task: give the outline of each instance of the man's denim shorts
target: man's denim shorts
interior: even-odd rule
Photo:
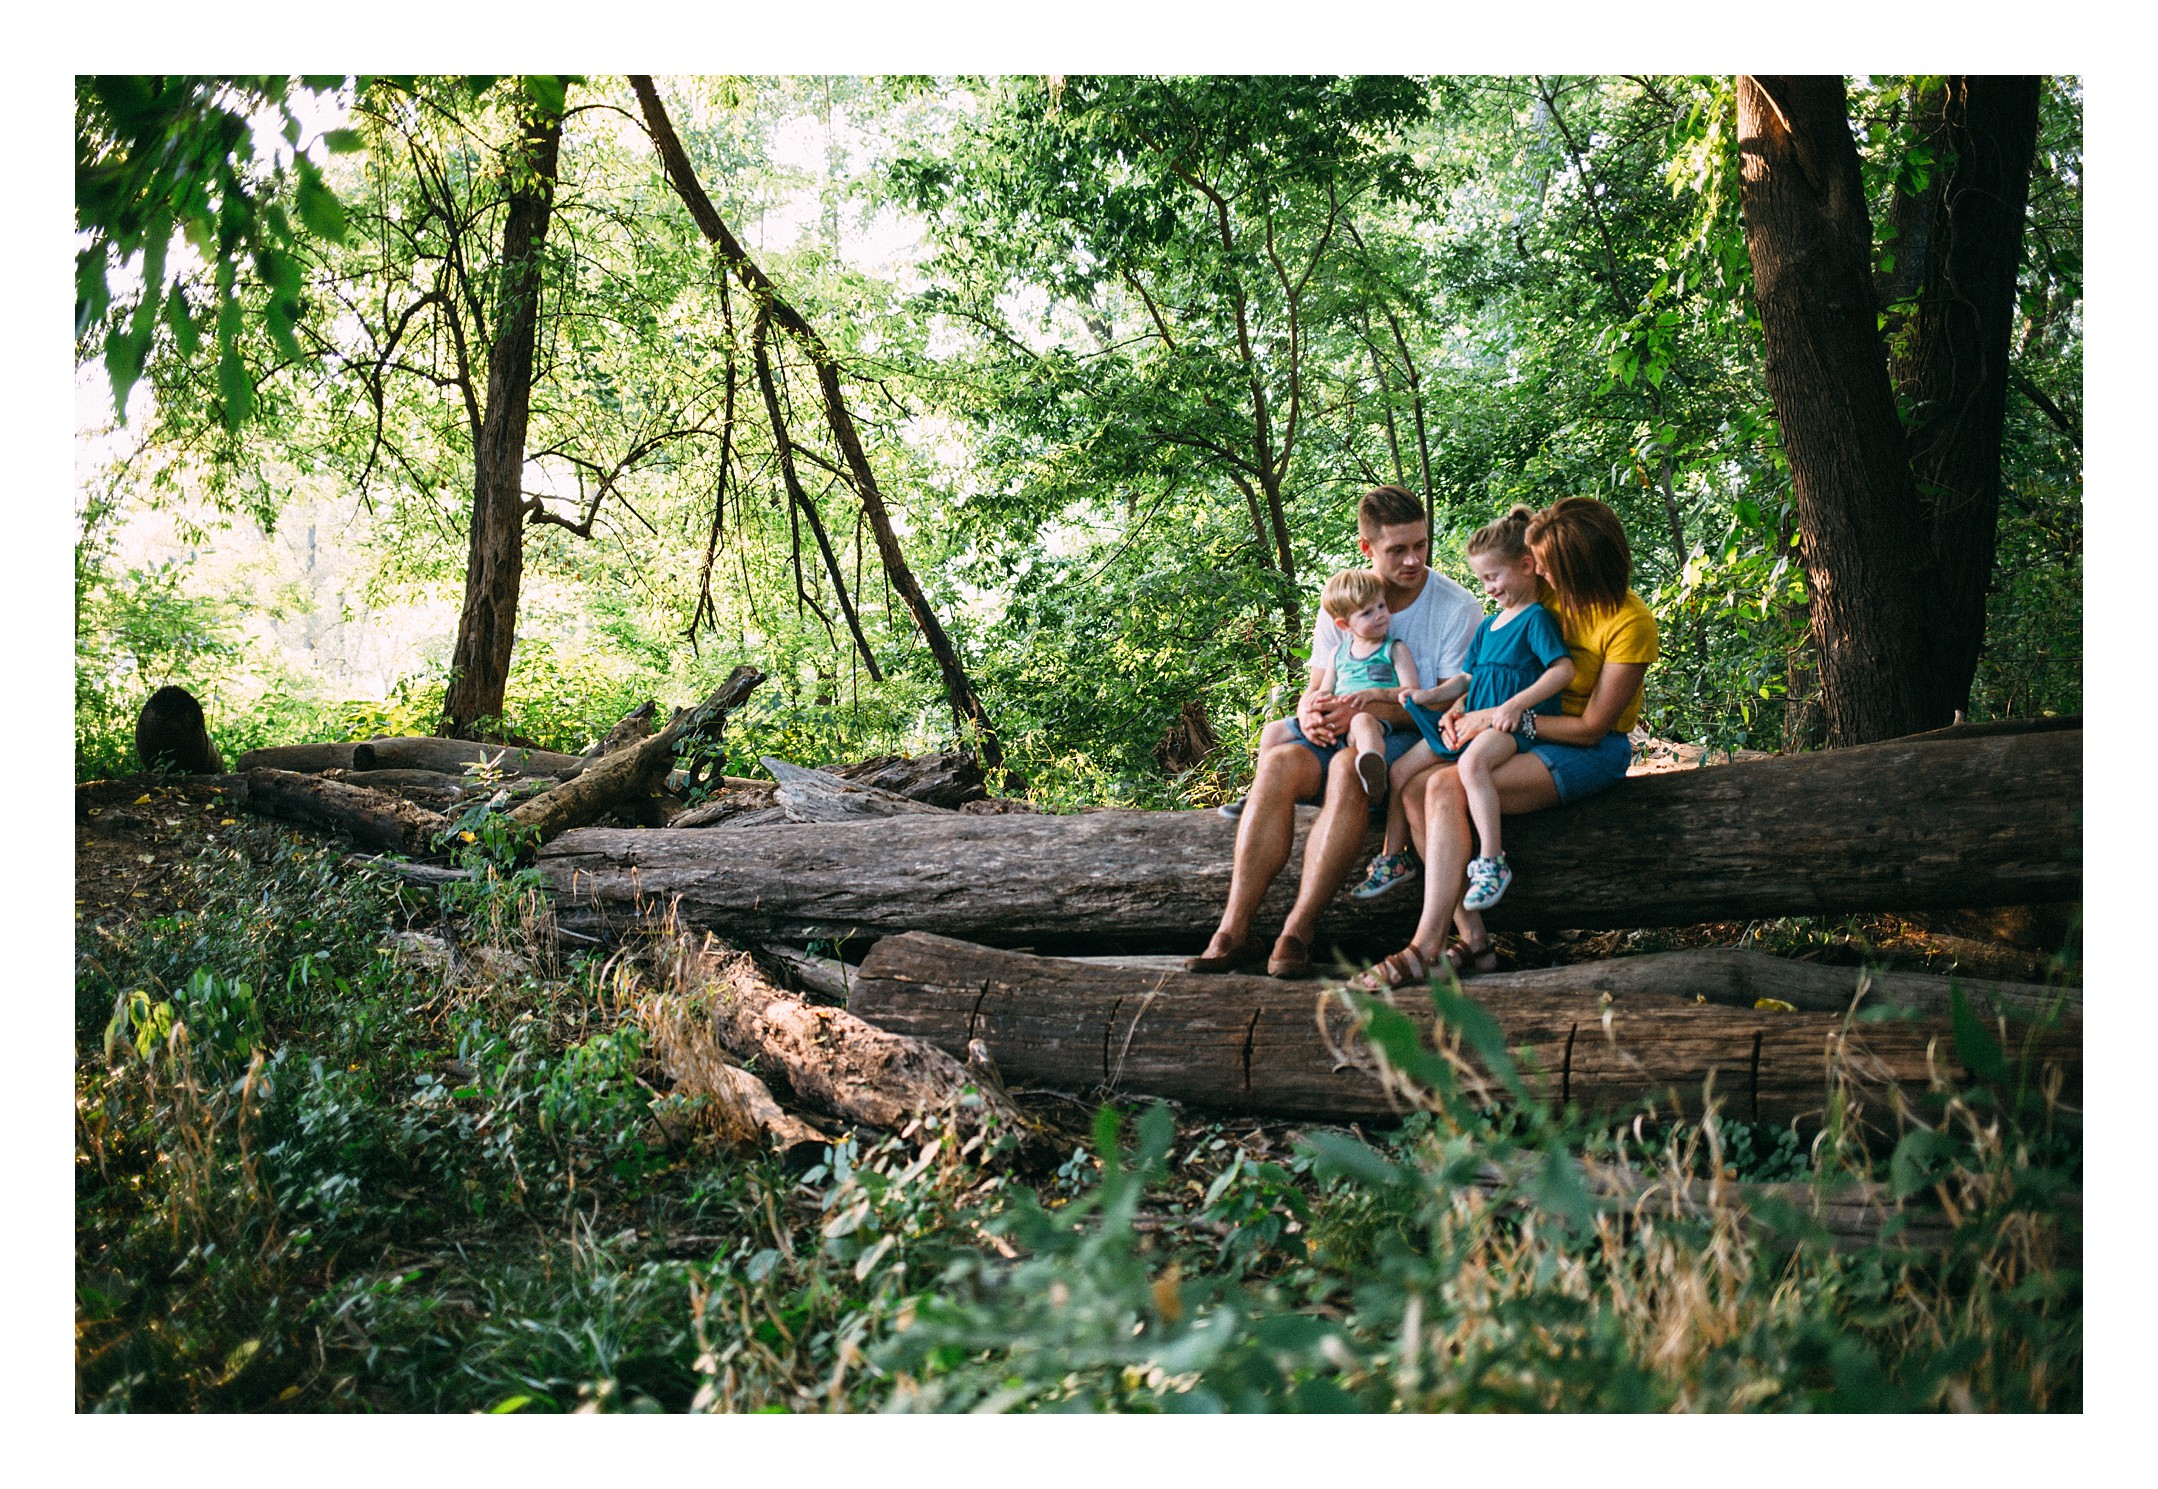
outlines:
[[[1327,769],[1334,755],[1349,747],[1345,732],[1341,742],[1331,746],[1321,746],[1306,738],[1300,726],[1300,721],[1292,717],[1287,720],[1291,741],[1301,745],[1317,757],[1323,772]],[[1384,753],[1389,766],[1418,742],[1419,736],[1413,729],[1381,722],[1385,726]]]

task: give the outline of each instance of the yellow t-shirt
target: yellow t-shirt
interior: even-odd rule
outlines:
[[[1575,675],[1560,697],[1560,709],[1565,715],[1582,715],[1604,663],[1653,663],[1660,654],[1656,622],[1651,610],[1631,589],[1618,609],[1591,616],[1565,607],[1548,595],[1544,602],[1556,618],[1575,666]],[[1642,695],[1638,688],[1614,721],[1612,729],[1622,732],[1633,730],[1638,720]]]

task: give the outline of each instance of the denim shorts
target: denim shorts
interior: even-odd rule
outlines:
[[[1625,777],[1634,755],[1629,735],[1613,730],[1592,746],[1576,746],[1540,741],[1526,747],[1526,751],[1541,760],[1551,774],[1561,805],[1583,800],[1613,785]]]
[[[1419,735],[1409,728],[1393,725],[1384,720],[1379,720],[1384,731],[1384,753],[1389,766],[1418,742]],[[1334,755],[1349,747],[1345,730],[1341,742],[1332,746],[1321,746],[1306,738],[1297,719],[1291,717],[1287,722],[1291,741],[1301,745],[1315,755],[1324,771],[1329,765]]]

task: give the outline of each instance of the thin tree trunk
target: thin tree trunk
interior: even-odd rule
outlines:
[[[518,143],[507,152],[509,185],[493,343],[490,350],[486,407],[474,453],[475,480],[465,592],[444,707],[443,733],[455,738],[502,737],[503,701],[513,648],[522,574],[523,474],[542,275],[540,258],[551,218],[562,125],[561,113],[539,108],[522,116]]]
[[[1926,691],[1934,723],[1965,707],[1985,630],[1986,598],[1994,567],[2000,491],[2000,449],[2010,371],[2009,359],[2031,161],[2036,139],[2041,80],[2035,76],[1953,76],[1928,99],[1929,138],[1954,161],[1920,196],[1898,200],[1899,247],[1919,260],[1896,265],[1917,275],[1915,311],[1893,343],[1893,381],[1907,412],[1910,460],[1920,506],[1930,528],[1932,569],[1927,610],[1933,624],[1933,662],[1915,682]]]
[[[1763,329],[1766,379],[1775,407],[1800,513],[1804,573],[1814,621],[1828,743],[1837,747],[1894,737],[1949,722],[1930,707],[1921,680],[1928,665],[1928,545],[1877,326],[1871,267],[1871,230],[1841,77],[1740,77],[1737,87],[1745,232]]]
[[[955,649],[923,593],[907,561],[842,394],[837,361],[815,329],[779,295],[774,284],[732,235],[701,185],[649,75],[630,76],[656,149],[671,181],[699,228],[774,321],[798,341],[817,373],[830,429],[877,541],[886,576],[914,618],[939,667],[956,722],[963,733],[971,725],[976,732],[978,753],[987,770],[1002,767],[1001,743]]]

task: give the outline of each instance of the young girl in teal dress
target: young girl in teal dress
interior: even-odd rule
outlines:
[[[1498,793],[1490,774],[1535,738],[1535,717],[1559,712],[1559,696],[1573,676],[1574,666],[1555,620],[1540,602],[1544,586],[1530,559],[1524,538],[1532,509],[1521,504],[1471,536],[1466,549],[1471,568],[1499,609],[1477,629],[1461,673],[1423,689],[1405,688],[1399,698],[1424,739],[1394,764],[1394,779],[1401,783],[1439,761],[1456,762],[1482,855],[1470,861],[1463,909],[1482,910],[1498,903],[1513,879],[1503,851]],[[1440,719],[1447,706],[1466,693],[1466,709],[1494,709],[1493,725],[1458,752],[1445,746]],[[1373,864],[1364,889],[1383,878],[1389,886],[1410,873],[1405,846],[1396,857],[1390,851]]]

